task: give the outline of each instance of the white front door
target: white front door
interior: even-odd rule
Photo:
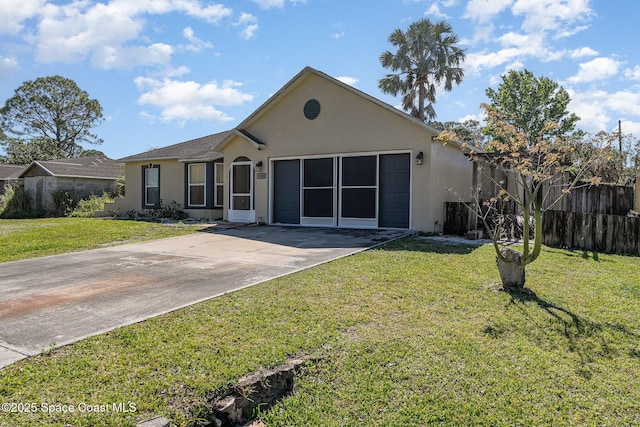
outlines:
[[[246,222],[250,223],[255,222],[255,212],[253,198],[253,167],[251,161],[240,161],[231,164],[230,175],[230,203],[228,213],[228,220],[231,222]]]

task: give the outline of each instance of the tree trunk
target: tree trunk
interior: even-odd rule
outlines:
[[[503,288],[505,290],[520,290],[524,289],[525,283],[525,265],[523,261],[523,254],[513,249],[506,247],[500,249],[501,255],[505,258],[504,262],[500,257],[496,257],[497,266],[501,277]]]

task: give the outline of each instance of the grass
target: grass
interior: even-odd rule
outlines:
[[[0,219],[0,263],[5,262],[56,254],[96,248],[118,244],[163,238],[187,234],[195,231],[194,227],[166,227],[156,223],[105,219],[81,218],[48,218],[46,219]]]
[[[293,354],[315,354],[327,357],[304,368],[295,385],[295,392],[261,416],[269,426],[313,425],[318,426],[529,425],[584,426],[640,425],[640,262],[632,257],[587,254],[546,248],[540,259],[528,268],[528,285],[536,294],[511,295],[495,291],[497,276],[492,248],[452,247],[406,238],[378,249],[348,257],[67,346],[7,367],[0,373],[0,401],[5,402],[31,402],[48,405],[134,403],[137,411],[125,413],[0,413],[0,425],[128,426],[160,414],[171,418],[180,426],[193,425],[207,396],[257,369],[277,365]]]

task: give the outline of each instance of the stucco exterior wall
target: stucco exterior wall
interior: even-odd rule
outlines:
[[[125,196],[125,206],[126,210],[139,210],[144,208],[143,203],[143,167],[151,164],[158,165],[160,170],[159,175],[160,199],[165,203],[175,201],[183,207],[184,195],[184,164],[174,160],[151,161],[126,163],[125,168],[126,189]]]
[[[254,165],[261,161],[266,179],[256,179],[254,188],[256,220],[260,222],[269,222],[269,190],[271,171],[271,160],[284,157],[362,153],[408,152],[411,158],[412,180],[410,228],[434,232],[437,220],[441,225],[444,220],[444,200],[456,200],[454,195],[446,191],[438,179],[459,192],[467,191],[471,187],[472,165],[456,146],[444,146],[439,142],[432,142],[431,138],[435,134],[405,118],[315,75],[311,74],[277,102],[265,109],[264,114],[253,118],[246,130],[267,144],[264,149],[259,150],[240,137],[235,137],[223,148],[225,169],[225,176],[228,182],[230,164],[237,158],[243,156],[249,158]],[[303,113],[303,108],[308,99],[317,99],[321,106],[320,115],[314,120],[308,120]],[[225,192],[225,218],[228,218],[229,194],[228,188]],[[424,154],[423,165],[416,165],[415,158],[420,151]]]
[[[431,202],[426,205],[424,212],[428,221],[426,231],[442,232],[445,218],[445,202],[469,201],[472,194],[473,163],[463,155],[458,147],[451,143],[445,144],[435,140],[431,145],[430,185],[426,187],[427,197]]]
[[[133,210],[137,211],[144,209],[143,202],[143,167],[151,164],[160,166],[160,197],[163,203],[167,204],[173,201],[177,202],[191,218],[214,220],[222,218],[222,209],[184,209],[185,191],[185,164],[176,160],[162,160],[151,162],[147,161],[143,162],[130,162],[125,165],[126,190],[123,204],[118,208],[123,211]],[[207,191],[213,191],[209,187]]]

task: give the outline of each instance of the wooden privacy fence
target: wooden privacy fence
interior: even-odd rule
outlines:
[[[550,246],[560,246],[575,249],[580,249],[605,253],[617,253],[640,254],[640,218],[617,215],[610,215],[570,212],[550,210],[544,213],[543,220],[543,243]]]
[[[473,206],[476,202],[445,202],[445,222],[443,228],[443,234],[464,235],[468,231],[476,229],[484,230],[484,225],[481,219],[476,218],[474,214],[470,212],[468,206]],[[483,204],[482,199],[479,204],[482,208],[483,215],[487,219],[487,223],[492,224],[497,213],[506,214],[512,214],[516,213],[516,204],[511,201],[506,202],[500,201],[494,204],[494,211],[487,213],[488,207]],[[488,235],[485,229],[485,236]]]
[[[550,209],[560,211],[582,213],[614,215],[627,215],[630,210],[634,209],[634,198],[635,190],[633,186],[626,186],[602,184],[598,186],[588,186],[575,188],[554,206]],[[550,189],[548,187],[543,189],[544,194],[548,193],[543,209],[547,209],[551,203],[557,199],[562,193],[561,187],[554,187]]]
[[[571,249],[579,249],[604,253],[623,253],[640,255],[640,218],[620,215],[611,215],[571,212],[548,210],[543,215],[543,243],[548,246],[563,247]],[[450,202],[445,205],[446,218],[443,231],[446,234],[463,235],[470,230],[471,219],[472,215],[464,204],[460,202]],[[483,229],[480,221],[477,228]]]
[[[443,227],[443,233],[453,235],[463,235],[469,230],[470,212],[463,202],[445,202],[445,221]]]

